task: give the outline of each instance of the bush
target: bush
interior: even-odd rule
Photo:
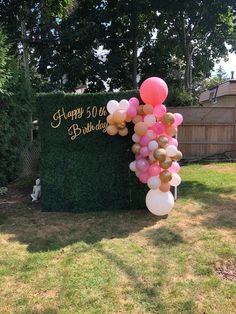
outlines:
[[[168,107],[186,106],[190,106],[193,105],[194,99],[191,94],[187,91],[182,89],[174,88],[170,88],[168,97],[165,103]]]

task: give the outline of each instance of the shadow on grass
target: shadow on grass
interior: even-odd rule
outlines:
[[[203,206],[201,210],[189,214],[195,216],[204,214],[209,214],[209,217],[203,220],[202,224],[210,228],[215,227],[236,228],[236,221],[235,217],[236,213],[236,203],[235,190],[231,187],[224,187],[222,181],[222,187],[218,188],[214,187],[209,187],[209,185],[195,181],[185,180],[181,185],[179,189],[179,198],[190,199],[201,203]]]
[[[181,234],[166,227],[161,227],[157,229],[148,230],[150,231],[145,232],[145,235],[151,240],[153,245],[155,246],[162,247],[170,247],[178,245],[182,243],[184,243],[184,241],[181,235]]]

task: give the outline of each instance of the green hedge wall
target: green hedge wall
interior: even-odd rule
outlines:
[[[128,99],[133,96],[138,96],[136,91],[126,91],[128,92],[87,94],[80,95],[60,93],[38,94],[37,99],[37,105],[39,117],[39,125],[42,151],[41,156],[41,168],[40,173],[42,185],[42,211],[67,211],[76,212],[110,210],[124,210],[145,208],[145,198],[146,190],[144,185],[138,182],[134,174],[130,173],[128,165],[134,159],[131,150],[132,140],[131,142],[132,131],[125,137],[116,136],[112,137],[101,131],[93,131],[77,136],[73,141],[71,138],[72,134],[68,134],[68,130],[74,124],[78,124],[77,128],[81,128],[81,133],[90,130],[85,128],[89,122],[95,125],[105,123],[107,113],[103,116],[106,105],[111,98],[119,101],[124,98]],[[67,113],[79,107],[77,119],[69,117],[61,120],[60,126],[53,128],[51,124],[55,127],[58,123],[58,111],[61,107]],[[98,111],[102,116],[95,116]],[[82,109],[84,114],[79,118]],[[129,128],[132,130],[132,123]]]

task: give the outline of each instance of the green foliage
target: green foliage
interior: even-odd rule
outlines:
[[[168,97],[166,101],[166,105],[169,106],[173,107],[180,106],[189,106],[193,105],[194,101],[194,99],[192,95],[187,91],[183,89],[175,88],[170,88]]]
[[[7,74],[2,76],[2,85],[0,97],[0,186],[17,177],[20,167],[20,153],[25,146],[27,141],[27,134],[29,134],[29,129],[30,125],[29,120],[29,107],[26,90],[24,87],[25,83],[22,72],[17,67],[16,61],[10,56],[8,47],[4,36],[2,36],[0,31],[0,38],[2,38],[1,44],[2,46],[1,51],[5,51],[1,56],[1,67],[0,71]]]
[[[68,129],[73,123],[77,123],[81,127],[86,126],[90,121],[94,124],[97,124],[99,120],[104,123],[107,120],[105,116],[86,119],[87,113],[94,106],[98,108],[105,106],[109,100],[114,99],[120,100],[124,98],[128,99],[133,96],[137,96],[137,92],[133,91],[127,92],[89,94],[77,95],[58,93],[40,94],[37,98],[37,103],[40,126],[40,135],[42,144],[41,163],[41,169],[40,174],[42,185],[42,211],[70,211],[77,212],[101,210],[136,209],[145,207],[145,187],[139,183],[135,175],[131,174],[128,167],[133,158],[131,151],[131,147],[132,143],[131,139],[132,131],[127,138],[118,136],[112,137],[100,131],[93,132],[79,136],[73,141],[68,134]],[[52,128],[53,114],[63,107],[65,112],[82,107],[85,111],[81,119],[71,120],[63,120],[58,128]]]

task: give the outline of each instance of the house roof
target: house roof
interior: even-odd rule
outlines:
[[[223,97],[221,96],[235,95],[236,97],[236,80],[228,80],[228,81],[213,87],[205,91],[204,91],[200,94],[199,101],[200,103],[206,101],[208,101],[211,93],[214,93],[214,98]]]

